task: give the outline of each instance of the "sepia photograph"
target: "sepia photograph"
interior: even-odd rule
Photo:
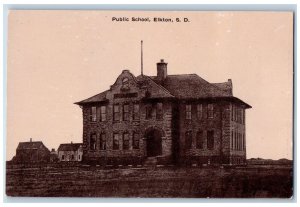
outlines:
[[[294,197],[293,131],[294,11],[184,11],[64,10],[12,10],[8,12],[7,33],[7,104],[5,192],[8,197],[69,197],[126,198],[198,198],[204,200],[210,198],[277,198],[288,200]]]

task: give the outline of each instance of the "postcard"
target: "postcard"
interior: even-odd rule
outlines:
[[[8,18],[7,67],[7,125],[6,148],[6,195],[14,197],[75,197],[162,198],[291,198],[293,194],[293,49],[293,12],[233,11],[112,11],[90,10],[10,10]]]

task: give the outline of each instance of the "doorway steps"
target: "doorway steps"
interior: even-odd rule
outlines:
[[[145,160],[144,165],[145,166],[156,166],[157,164],[157,157],[149,157]]]

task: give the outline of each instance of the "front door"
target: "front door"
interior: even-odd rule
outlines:
[[[162,154],[162,136],[160,131],[155,129],[154,129],[150,131],[146,134],[147,144],[147,155],[148,157],[152,157],[157,156]]]

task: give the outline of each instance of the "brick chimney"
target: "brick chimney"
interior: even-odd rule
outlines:
[[[167,76],[167,63],[163,61],[165,60],[163,59],[161,59],[159,63],[157,63],[157,80],[161,82],[164,81],[164,80]]]

